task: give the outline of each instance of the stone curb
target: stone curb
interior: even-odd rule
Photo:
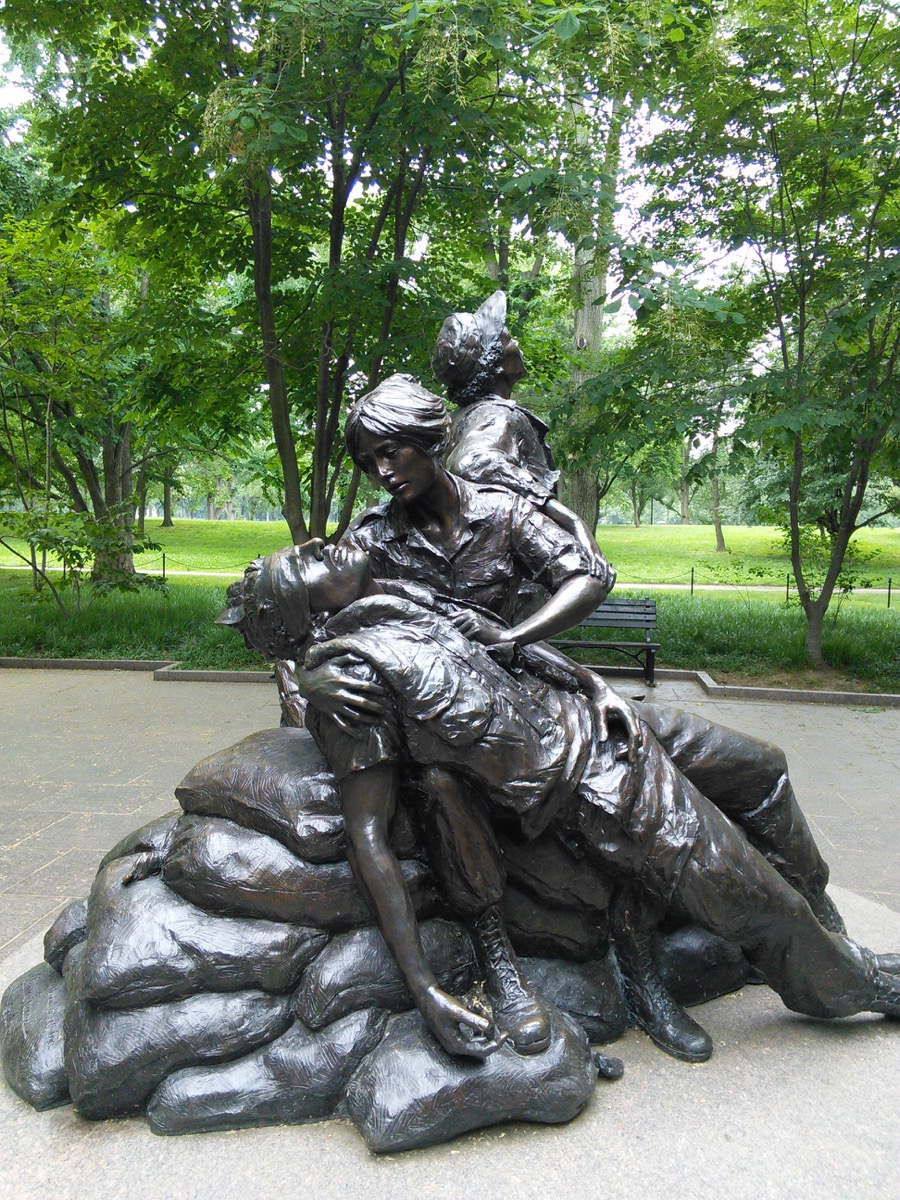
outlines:
[[[0,668],[72,670],[113,670],[136,671],[154,671],[176,665],[170,660],[92,659],[59,659],[35,657],[0,657]]]
[[[175,661],[154,669],[154,680],[162,682],[183,682],[240,683],[271,683],[273,676],[271,670],[246,671],[228,670],[181,669]]]
[[[657,667],[654,674],[658,680],[693,682],[699,684],[710,698],[768,702],[795,702],[819,704],[900,707],[900,694],[887,693],[837,692],[824,690],[756,687],[718,684],[708,673],[698,670],[687,670]],[[639,679],[645,686],[642,670],[625,666],[599,666],[595,664],[581,664],[600,672],[606,678],[627,678],[631,680]],[[652,698],[652,689],[648,689],[648,698]]]
[[[805,689],[753,687],[717,684],[705,671],[690,672],[707,694],[713,698],[767,701],[793,701],[797,702],[842,705],[858,705],[888,707],[900,707],[900,694],[888,693],[836,692]]]
[[[36,669],[153,671],[155,682],[270,683],[273,677],[269,671],[208,670],[181,669],[177,662],[169,660],[145,660],[59,659],[0,657],[0,668]],[[764,702],[795,702],[819,704],[900,707],[900,694],[889,693],[837,692],[822,690],[754,687],[719,684],[704,671],[657,668],[655,674],[658,679],[698,683],[709,697],[717,699],[735,699]],[[642,671],[625,666],[602,666],[603,677],[642,680]],[[583,664],[595,670],[602,669],[592,664]]]
[[[268,683],[273,679],[270,671],[204,670],[180,669],[178,662],[172,660],[86,659],[63,659],[0,657],[0,669],[5,668],[62,670],[80,670],[153,672],[154,680],[164,682],[187,682]]]

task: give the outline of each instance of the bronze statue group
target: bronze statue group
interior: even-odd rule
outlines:
[[[474,314],[456,313],[443,322],[432,363],[455,411],[408,375],[394,375],[355,403],[346,421],[346,444],[354,463],[391,496],[386,504],[361,515],[334,547],[316,540],[255,561],[230,591],[221,622],[235,627],[277,670],[286,738],[305,725],[337,786],[349,868],[422,1023],[417,1032],[471,1087],[489,1089],[498,1065],[548,1086],[562,1028],[554,1005],[521,967],[509,935],[504,901],[509,855],[552,843],[556,870],[576,872],[597,912],[607,910],[616,969],[631,1021],[667,1053],[694,1063],[710,1058],[712,1040],[671,993],[659,970],[658,929],[690,924],[740,950],[750,969],[797,1012],[828,1019],[866,1011],[900,1017],[900,955],[879,955],[851,941],[826,890],[828,871],[793,792],[781,750],[676,709],[623,699],[599,677],[546,644],[595,610],[616,580],[591,531],[555,497],[556,473],[542,422],[515,403],[510,393],[525,371],[521,352],[506,328],[506,297],[497,291]],[[422,934],[421,909],[394,836],[398,807],[410,816],[443,916],[466,931],[474,952],[476,990],[456,995],[438,975]],[[521,1113],[488,1107],[476,1118],[435,1119],[414,1134],[365,1134],[376,1150],[420,1145]],[[349,1089],[351,1116],[380,1087],[375,1069]]]

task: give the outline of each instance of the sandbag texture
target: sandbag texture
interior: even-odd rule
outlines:
[[[656,959],[660,975],[676,1000],[683,1005],[696,1005],[740,989],[751,975],[752,968],[739,946],[711,933],[699,925],[690,924],[658,937],[656,945]]]
[[[62,978],[49,964],[42,962],[15,980],[6,990],[0,1003],[0,1055],[4,1076],[11,1087],[21,1098],[40,1110],[63,1104],[69,1101],[69,1090],[64,1061],[63,1027],[65,1004],[65,986]]]
[[[169,851],[181,812],[176,810],[143,826],[127,835],[102,857],[98,870],[103,870],[109,863],[124,857],[142,856],[140,871],[136,873],[141,877],[154,873],[158,873]]]
[[[614,965],[607,960],[584,963],[575,963],[552,959],[522,958],[519,963],[526,980],[544,996],[578,1023],[592,1044],[603,1044],[617,1040],[624,1034],[628,1024],[626,1007]]]
[[[305,971],[294,998],[295,1012],[308,1027],[318,1029],[355,1010],[373,1006],[395,1012],[414,1007],[413,1002],[391,953],[378,930],[373,927],[334,937],[325,949]],[[468,935],[460,925],[440,918],[422,923],[420,930],[424,952],[441,987],[456,996],[471,987],[475,964],[474,953]]]
[[[129,1008],[179,999],[201,991],[227,992],[253,988],[279,993],[293,989],[305,965],[324,947],[328,935],[310,928],[266,921],[212,916],[176,895],[156,876],[127,885],[133,860],[126,858],[112,862],[95,878],[88,909],[88,929],[78,975],[78,997],[102,1007]]]
[[[288,727],[261,731],[195,765],[174,792],[184,812],[226,817],[247,828],[271,835],[301,858],[311,862],[335,862],[345,857],[345,839],[339,792],[335,780],[313,740],[305,730]]]
[[[185,815],[180,824],[161,876],[178,895],[212,912],[310,925],[331,931],[342,931],[371,923],[372,915],[357,886],[347,862],[315,863],[302,860],[271,836],[243,828],[231,820]],[[434,910],[435,897],[428,868],[415,858],[400,864],[417,913],[427,914]]]
[[[559,1123],[569,1121],[579,1113],[592,1094],[597,1075],[585,1034],[571,1018],[551,1008],[552,1040],[547,1052],[521,1057],[507,1044],[483,1061],[450,1056],[437,1043],[416,1011],[395,1018],[379,1046],[364,1060],[351,1080],[347,1093],[347,1110],[371,1150],[379,1153],[414,1149],[444,1142],[465,1132],[508,1121]]]
[[[70,902],[59,914],[45,934],[44,941],[44,960],[61,976],[65,958],[71,948],[84,940],[87,933],[87,897]]]
[[[164,1078],[179,1068],[235,1058],[252,1050],[282,1034],[291,1022],[290,998],[252,990],[229,993],[203,993],[180,1000],[141,1008],[118,1010],[101,1009],[79,998],[82,945],[71,950],[64,967],[67,990],[64,1030],[66,1072],[74,1105],[82,1115],[93,1120],[141,1112],[150,1094]]]
[[[381,1010],[367,1009],[349,1015],[317,1032],[310,1031],[297,1020],[281,1037],[249,1055],[229,1063],[190,1068],[173,1073],[159,1086],[148,1104],[147,1113],[151,1128],[158,1134],[178,1134],[284,1123],[297,1124],[334,1115],[350,1076],[365,1055],[376,1046],[383,1033],[388,1014]]]

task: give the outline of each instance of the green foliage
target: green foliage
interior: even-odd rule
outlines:
[[[440,318],[459,305],[468,281],[481,300],[489,278],[516,283],[507,263],[513,225],[534,238],[533,266],[547,255],[551,230],[579,240],[598,206],[610,212],[609,190],[593,155],[564,129],[572,103],[589,96],[602,126],[599,99],[607,88],[650,94],[655,70],[673,70],[708,23],[704,5],[670,2],[650,8],[640,0],[558,5],[511,0],[478,3],[287,0],[210,6],[205,0],[85,3],[64,14],[53,0],[10,0],[3,8],[7,34],[38,93],[37,122],[53,151],[52,169],[71,186],[60,222],[102,214],[147,263],[184,262],[191,270],[228,271],[243,285],[232,319],[267,371],[269,413],[284,477],[286,512],[295,537],[323,530],[334,495],[354,493],[343,469],[337,435],[342,405],[391,368],[427,372],[427,353]],[[521,305],[530,306],[538,293],[534,274],[522,273]],[[449,260],[444,241],[452,241],[458,261]],[[308,454],[308,478],[297,460]]]
[[[152,591],[104,593],[79,610],[64,615],[57,607],[27,590],[25,577],[4,571],[0,576],[0,655],[26,657],[168,659],[199,667],[259,669],[259,657],[246,650],[230,630],[214,624],[214,617],[224,608],[224,580],[221,585],[178,583],[167,593]]]
[[[872,472],[896,473],[892,458],[900,416],[900,386],[895,371],[900,345],[900,271],[895,248],[900,240],[900,155],[895,130],[900,111],[900,29],[888,12],[858,0],[841,0],[828,6],[744,5],[733,9],[719,31],[724,54],[715,70],[697,73],[675,100],[668,130],[655,139],[645,155],[657,191],[653,204],[659,252],[694,245],[699,257],[705,240],[741,258],[746,279],[740,310],[758,343],[745,363],[741,388],[745,434],[788,469],[786,513],[798,590],[810,623],[810,660],[821,661],[820,621],[838,581],[849,537],[861,522]],[[802,527],[814,519],[830,538],[828,565],[820,586],[812,586],[818,567],[806,560]]]
[[[27,590],[24,577],[0,571],[0,656],[171,659],[193,668],[259,670],[259,657],[244,649],[232,632],[212,622],[224,604],[225,579],[215,585],[193,581],[174,580],[168,595],[149,593],[115,593],[103,596],[68,617]],[[662,665],[684,668],[753,676],[762,687],[775,675],[798,670],[805,664],[803,616],[777,596],[747,602],[717,596],[662,593],[657,595]],[[900,690],[900,618],[896,611],[862,605],[855,597],[847,605],[836,628],[826,628],[825,643],[830,662],[855,680],[860,689]],[[614,631],[617,641],[624,631]]]
[[[91,581],[91,598],[114,591],[135,591],[145,588],[165,588],[158,579],[133,571],[130,554],[160,550],[160,546],[145,535],[134,537],[116,518],[115,511],[106,519],[99,519],[88,513],[50,506],[15,512],[0,513],[0,544],[16,557],[31,562],[33,586],[36,593],[46,586],[62,612],[69,615],[72,607],[65,603],[64,594],[72,593],[76,610],[81,607],[85,582]],[[49,560],[63,568],[61,580],[38,564]],[[28,547],[28,558],[14,543]]]

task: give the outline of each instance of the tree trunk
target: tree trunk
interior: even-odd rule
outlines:
[[[810,664],[817,668],[823,668],[826,664],[823,651],[823,622],[827,604],[823,605],[817,600],[804,607],[807,621],[805,648],[807,658]]]
[[[163,478],[163,513],[162,528],[170,528],[174,526],[172,506],[172,477],[168,471]]]
[[[561,498],[566,505],[579,515],[591,531],[595,531],[599,517],[599,490],[596,474],[591,468],[567,471],[561,480]]]
[[[107,432],[102,438],[103,494],[101,509],[93,514],[100,519],[113,522],[123,533],[123,548],[117,553],[97,555],[93,567],[93,575],[98,578],[111,571],[133,574],[135,570],[132,549],[135,510],[133,506],[133,473],[131,449],[131,425],[127,422],[120,424],[110,417]]]
[[[290,407],[277,334],[271,284],[272,254],[272,213],[270,185],[268,179],[259,183],[247,179],[246,200],[252,228],[254,272],[254,284],[268,387],[268,396],[274,437],[281,464],[284,483],[284,515],[295,543],[305,542],[309,535],[302,508],[299,467],[290,419]]]
[[[716,540],[716,553],[727,553],[727,547],[724,538],[721,519],[719,476],[715,472],[711,477],[712,507],[712,514]]]
[[[686,440],[681,447],[681,466],[679,496],[680,500],[680,524],[685,525],[690,524],[690,515],[689,511],[690,499],[690,488],[688,478],[688,472],[690,468],[690,446]]]
[[[612,210],[621,158],[620,142],[623,120],[621,100],[614,96],[610,116],[610,124],[605,148],[603,169],[607,180],[603,200],[609,204],[608,209],[602,202],[591,223],[596,242],[587,246],[583,235],[589,228],[578,231],[573,266],[574,330],[574,358],[572,376],[573,387],[579,389],[595,370],[595,357],[602,344],[609,255],[607,236],[612,230]],[[600,499],[597,470],[591,465],[565,474],[564,493],[568,504],[592,530],[596,528]],[[592,133],[582,101],[572,101],[571,109],[575,125],[575,145],[581,153],[587,152]],[[569,82],[574,94],[580,95],[583,90],[578,80]]]

